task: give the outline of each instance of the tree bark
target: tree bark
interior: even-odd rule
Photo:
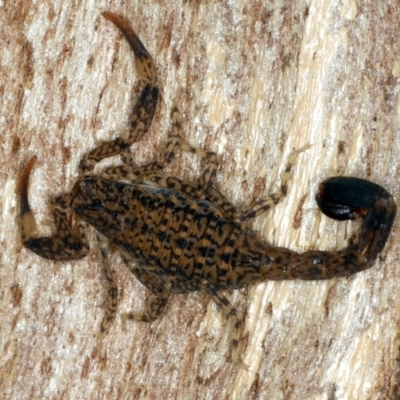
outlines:
[[[241,343],[243,361],[250,367],[246,370],[229,362],[232,324],[202,291],[173,297],[162,317],[153,323],[128,323],[125,331],[118,319],[100,345],[96,340],[103,313],[104,283],[94,242],[89,256],[81,261],[61,263],[42,259],[22,247],[18,226],[18,183],[22,168],[33,154],[38,157],[29,188],[31,204],[38,218],[40,234],[51,234],[50,196],[70,190],[75,182],[80,158],[100,140],[110,140],[124,130],[139,86],[130,49],[118,30],[99,13],[108,10],[127,18],[155,61],[162,95],[150,130],[143,141],[131,147],[137,165],[160,159],[167,140],[172,104],[179,106],[188,143],[223,155],[217,181],[218,188],[241,209],[279,189],[282,171],[292,150],[312,144],[297,160],[285,200],[251,225],[272,244],[301,252],[313,249],[336,250],[357,239],[358,223],[337,223],[321,215],[313,197],[321,180],[337,174],[371,179],[399,198],[400,153],[400,9],[398,0],[379,2],[355,0],[196,2],[177,1],[171,4],[153,0],[108,3],[104,1],[75,3],[56,0],[50,3],[14,1],[0,3],[0,129],[2,133],[0,151],[0,257],[1,331],[0,392],[5,399],[319,399],[400,399],[399,382],[400,271],[399,226],[397,220],[382,255],[372,269],[351,277],[319,282],[264,282],[229,295],[231,302],[242,311],[247,333]],[[144,310],[147,292],[114,254],[111,259],[120,290],[119,312]],[[185,153],[168,168],[166,173],[195,181],[201,172],[201,162]]]

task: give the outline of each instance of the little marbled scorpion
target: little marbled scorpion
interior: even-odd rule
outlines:
[[[291,169],[297,155],[302,149],[292,153],[282,176],[280,192],[258,201],[248,210],[240,213],[214,186],[219,157],[215,153],[195,148],[184,141],[178,110],[174,107],[171,114],[172,126],[163,160],[143,166],[134,166],[131,160],[130,146],[143,138],[151,123],[159,94],[156,70],[151,57],[126,20],[110,12],[104,12],[103,16],[116,25],[125,37],[134,53],[137,73],[145,84],[131,114],[129,131],[117,139],[102,143],[82,157],[79,167],[79,178],[71,192],[53,199],[54,216],[57,233],[49,237],[37,237],[35,219],[28,202],[29,177],[37,157],[32,157],[23,170],[20,185],[21,208],[20,222],[23,245],[41,257],[58,261],[80,259],[88,254],[89,248],[84,228],[88,223],[97,230],[107,284],[105,315],[101,324],[100,333],[106,333],[116,314],[118,293],[111,268],[107,264],[107,241],[119,252],[123,261],[140,282],[154,294],[150,306],[143,314],[125,313],[122,318],[140,321],[154,321],[163,311],[171,294],[205,289],[221,309],[234,320],[233,357],[238,358],[238,344],[240,325],[236,310],[222,293],[225,290],[235,289],[266,280],[284,280],[293,279],[318,280],[351,275],[371,267],[387,241],[396,213],[396,205],[392,196],[380,186],[369,181],[352,177],[332,177],[322,182],[316,195],[317,203],[323,213],[337,220],[346,220],[361,216],[363,220],[358,242],[338,251],[310,251],[300,254],[285,248],[274,247],[246,225],[248,221],[267,211],[284,198],[290,178]],[[205,167],[198,184],[159,174],[163,167],[172,161],[178,151],[184,150],[204,158]],[[107,167],[99,174],[93,174],[94,166],[103,159],[120,154],[124,162],[123,166]],[[77,223],[71,224],[71,210],[75,213]]]

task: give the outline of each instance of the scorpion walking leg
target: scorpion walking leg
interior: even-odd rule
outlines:
[[[206,280],[197,281],[196,279],[191,281],[187,281],[172,284],[169,290],[172,293],[184,293],[204,288],[213,300],[226,316],[230,318],[234,321],[232,345],[232,360],[237,363],[247,368],[240,360],[240,354],[239,347],[240,339],[242,335],[244,326],[242,320],[238,318],[237,310],[221,292],[217,287]]]
[[[216,188],[212,187],[215,179],[219,163],[217,154],[213,152],[207,151],[193,147],[184,142],[182,128],[178,110],[175,106],[171,113],[172,127],[167,144],[163,163],[155,162],[143,167],[133,169],[131,166],[127,165],[116,167],[110,167],[103,171],[102,175],[106,177],[123,177],[138,184],[143,183],[154,183],[155,185],[170,188],[180,192],[195,199],[200,197],[204,197],[211,202],[220,208],[228,218],[233,218],[237,213],[236,208]],[[200,186],[174,177],[168,177],[161,175],[155,175],[155,173],[173,160],[179,150],[188,151],[205,159],[207,163],[206,169],[203,171]]]
[[[165,160],[166,163],[170,163],[175,156],[178,149],[190,152],[206,160],[206,166],[203,171],[201,179],[200,190],[197,191],[197,197],[206,197],[209,191],[215,182],[216,174],[219,164],[218,156],[215,152],[207,151],[191,146],[184,141],[182,127],[178,109],[174,106],[171,114],[172,124],[172,128],[166,151]]]
[[[180,148],[181,137],[181,133],[176,134],[176,129],[173,128],[167,146],[166,154],[164,162],[154,162],[147,165],[146,166],[136,167],[131,164],[131,160],[126,150],[121,152],[125,165],[114,167],[108,167],[102,171],[102,176],[113,179],[120,178],[125,178],[131,182],[142,183],[150,180],[148,179],[139,180],[140,178],[155,174],[167,164],[170,163],[175,156],[175,151]],[[157,179],[152,182],[159,184],[161,180],[165,180],[167,178],[159,176],[161,177],[157,180]]]
[[[122,153],[134,143],[142,139],[149,127],[156,107],[158,95],[158,89],[156,85],[157,76],[154,64],[151,57],[137,36],[130,27],[128,23],[121,17],[109,12],[104,12],[102,15],[116,25],[124,35],[134,53],[137,72],[142,79],[148,82],[142,91],[131,115],[131,125],[126,137],[120,137],[114,140],[105,142],[93,150],[85,154],[82,159],[80,165],[80,178],[91,172],[96,164],[105,158]]]
[[[68,219],[67,209],[69,201],[69,196],[60,196],[54,200],[54,218],[56,227],[58,232],[57,236],[35,238],[34,235],[36,228],[36,223],[34,215],[30,207],[28,197],[28,190],[30,174],[33,167],[36,161],[36,157],[32,157],[24,169],[21,179],[20,186],[20,197],[21,201],[20,218],[20,225],[22,241],[24,246],[40,256],[48,259],[57,260],[73,260],[83,258],[87,253],[89,249],[88,243],[84,232],[83,225],[80,221],[74,230],[71,226]]]
[[[164,164],[170,163],[175,157],[177,152],[180,150],[188,151],[205,159],[207,163],[207,165],[201,177],[200,190],[198,185],[172,177],[167,177],[160,175],[153,175],[147,176],[142,182],[151,182],[159,186],[171,188],[195,199],[200,197],[204,197],[217,206],[227,217],[232,218],[237,212],[235,207],[213,186],[219,164],[218,156],[216,153],[196,148],[189,145],[184,141],[184,137],[178,109],[174,106],[171,113],[172,127],[165,153]]]
[[[111,179],[126,179],[137,184],[150,182],[156,185],[171,188],[182,193],[194,198],[204,195],[207,199],[215,204],[229,217],[231,217],[236,214],[236,209],[217,189],[212,187],[218,167],[218,161],[216,153],[202,150],[193,147],[184,142],[182,129],[178,111],[175,106],[170,116],[173,122],[171,131],[167,145],[165,157],[163,162],[154,162],[142,167],[135,167],[130,164],[129,154],[125,151],[122,153],[124,161],[127,165],[106,168],[102,172],[103,177]],[[161,175],[154,175],[172,161],[179,150],[188,151],[201,157],[207,160],[207,167],[202,176],[202,182],[200,185],[201,190],[198,185],[172,177],[168,177]]]
[[[202,281],[201,284],[207,291],[211,296],[214,301],[225,313],[229,317],[233,319],[234,323],[231,346],[232,344],[232,358],[233,362],[238,363],[247,369],[247,366],[240,361],[240,351],[239,347],[240,341],[244,328],[244,324],[242,319],[238,318],[237,311],[236,309],[222,293],[220,292],[216,286],[211,284],[207,281]]]
[[[211,178],[211,182],[203,183],[202,185],[205,198],[217,206],[228,218],[237,219],[243,222],[247,222],[252,219],[264,213],[279,202],[286,196],[288,184],[291,176],[291,170],[299,153],[306,150],[311,146],[307,145],[302,148],[290,154],[288,163],[283,173],[280,193],[271,195],[264,199],[262,199],[253,204],[250,209],[240,214],[237,211],[235,206],[217,189],[212,186],[218,166],[218,161],[212,152],[212,159],[209,161],[211,170],[204,174],[202,178],[203,182]],[[198,186],[189,182],[173,177],[167,177],[160,175],[149,175],[145,180],[160,186],[168,187],[194,198],[198,197],[199,193]],[[168,142],[166,159],[169,163],[175,156],[176,149],[179,148],[190,151],[207,159],[209,151],[202,154],[203,150],[193,148],[187,149],[184,145],[180,145],[182,138],[182,129],[180,124],[178,111],[175,108],[172,113],[173,119],[172,139]]]
[[[106,249],[107,244],[104,238],[99,234],[97,234],[97,239],[100,246],[101,262],[102,269],[106,280],[106,289],[105,310],[105,314],[101,323],[100,331],[98,337],[100,341],[108,331],[111,325],[115,319],[118,303],[118,288],[115,282],[114,278],[113,273],[109,265],[108,259],[107,248]]]
[[[137,266],[129,254],[122,254],[121,257],[124,262],[140,282],[155,294],[151,301],[150,308],[146,313],[142,314],[126,313],[121,316],[123,328],[125,329],[127,319],[131,319],[137,321],[151,322],[158,318],[164,310],[167,303],[169,294],[161,288],[158,282],[143,269]],[[107,244],[104,238],[99,233],[97,237],[100,247],[102,269],[107,282],[105,306],[105,314],[102,321],[99,336],[100,341],[108,331],[115,318],[118,305],[118,288],[115,282],[114,275],[109,265],[107,250]]]
[[[129,319],[137,321],[151,322],[157,319],[163,312],[167,304],[170,293],[163,287],[163,283],[153,276],[146,272],[144,268],[139,267],[128,253],[122,253],[122,259],[129,269],[144,286],[152,292],[155,296],[152,296],[149,309],[144,314],[130,313],[126,313],[121,316],[123,325],[125,325],[125,321]]]
[[[286,196],[289,182],[291,177],[291,171],[297,157],[300,153],[308,149],[311,146],[307,145],[302,148],[293,152],[290,154],[288,164],[287,164],[282,176],[282,181],[280,191],[280,193],[273,194],[264,199],[262,199],[254,203],[249,210],[247,210],[241,214],[237,215],[237,219],[243,222],[247,222],[255,218],[268,211],[272,207],[278,203]]]

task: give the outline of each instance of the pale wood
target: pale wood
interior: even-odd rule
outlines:
[[[105,9],[126,16],[156,61],[162,95],[150,133],[133,151],[138,164],[154,160],[163,151],[169,126],[169,113],[174,100],[179,104],[189,142],[224,155],[217,186],[242,209],[253,199],[278,189],[280,174],[291,150],[309,143],[313,146],[299,157],[286,201],[253,225],[272,243],[297,250],[342,248],[358,229],[352,224],[331,222],[319,214],[313,197],[319,182],[330,175],[352,175],[374,180],[399,198],[400,108],[400,9],[398,1],[298,1],[172,2],[149,1],[68,3],[57,0],[50,2],[0,2],[0,123],[1,139],[0,200],[0,289],[2,304],[0,311],[0,392],[5,399],[331,399],[398,399],[399,372],[398,361],[400,315],[399,226],[397,221],[380,261],[370,270],[350,278],[321,282],[267,282],[233,294],[230,299],[246,314],[247,341],[243,341],[243,358],[250,368],[244,371],[228,361],[231,325],[204,293],[173,297],[163,318],[150,325],[130,323],[124,332],[118,319],[100,347],[95,342],[102,315],[103,285],[96,250],[81,262],[59,263],[44,260],[21,247],[17,223],[18,205],[16,190],[21,168],[34,153],[38,158],[30,188],[30,200],[45,233],[51,229],[43,225],[48,219],[49,196],[70,189],[77,176],[77,164],[82,154],[95,146],[95,141],[108,139],[124,128],[137,84],[131,51],[115,27],[99,15]],[[145,290],[130,276],[116,255],[112,260],[122,292],[121,311],[145,307]],[[170,173],[194,180],[198,174],[200,163],[186,155],[171,166]],[[301,215],[300,228],[293,227]]]

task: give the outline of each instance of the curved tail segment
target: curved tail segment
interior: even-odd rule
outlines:
[[[358,244],[351,247],[352,251],[357,252],[365,259],[367,269],[383,249],[389,236],[396,214],[397,207],[393,198],[384,188],[377,184],[366,180],[352,177],[332,177],[320,183],[316,199],[318,206],[324,214],[334,219],[341,220],[355,219],[357,215],[364,218]]]
[[[282,280],[294,279],[311,280],[317,280],[330,279],[334,277],[348,276],[370,268],[385,245],[390,233],[396,214],[396,205],[392,196],[382,187],[372,182],[352,177],[332,177],[322,182],[316,195],[317,204],[323,213],[329,217],[338,220],[352,220],[359,216],[364,219],[359,237],[358,243],[337,251],[332,252],[315,250],[305,252],[300,254],[288,249],[268,247],[263,256],[261,267],[261,279]]]

